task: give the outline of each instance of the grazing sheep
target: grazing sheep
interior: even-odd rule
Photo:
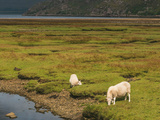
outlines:
[[[71,87],[77,86],[78,85],[82,85],[81,81],[79,81],[76,74],[72,74],[70,77],[69,83],[70,82],[71,83]]]
[[[110,105],[112,101],[113,105],[115,105],[116,96],[117,97],[119,97],[117,98],[125,96],[125,101],[127,98],[127,94],[129,98],[129,103],[130,101],[130,94],[131,90],[130,89],[131,87],[129,83],[127,82],[122,82],[114,86],[109,87],[107,94],[107,99],[106,97],[108,104],[109,105]]]

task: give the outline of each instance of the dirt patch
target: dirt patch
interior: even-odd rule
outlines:
[[[53,113],[55,114],[55,113],[64,118],[69,119],[74,119],[78,120],[82,118],[82,114],[83,108],[84,108],[86,104],[91,104],[95,102],[96,101],[90,98],[80,99],[76,98],[76,99],[71,97],[69,92],[64,89],[59,93],[54,92],[49,94],[41,95],[43,94],[36,94],[36,92],[27,92],[26,88],[25,90],[24,88],[24,84],[25,86],[28,82],[28,80],[7,80],[9,81],[4,80],[0,80],[0,90],[1,92],[5,92],[9,93],[18,94],[22,96],[24,96],[28,98],[36,103],[40,104],[47,108]]]

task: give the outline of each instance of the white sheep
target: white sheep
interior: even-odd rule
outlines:
[[[117,97],[119,98],[125,96],[125,100],[127,100],[127,96],[128,94],[129,101],[130,103],[130,96],[131,88],[130,90],[131,86],[130,83],[126,82],[122,82],[114,86],[109,87],[107,94],[107,97],[106,98],[109,106],[110,105],[112,101],[113,105],[115,105],[116,96]]]
[[[77,86],[78,85],[82,85],[81,81],[79,81],[76,74],[72,74],[70,77],[69,83],[70,82],[71,83],[71,87]]]

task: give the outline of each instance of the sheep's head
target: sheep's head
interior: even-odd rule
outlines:
[[[112,100],[111,98],[107,97],[106,99],[108,103],[108,105],[110,105]]]
[[[81,81],[78,81],[78,85],[82,85]]]

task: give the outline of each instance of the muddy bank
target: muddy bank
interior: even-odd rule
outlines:
[[[11,93],[18,94],[22,96],[24,96],[28,98],[36,103],[40,104],[44,106],[49,109],[49,110],[55,114],[57,114],[64,118],[69,119],[75,119],[77,120],[82,118],[82,113],[84,106],[85,108],[84,104],[90,104],[94,102],[96,102],[90,98],[84,99],[77,99],[79,98],[73,99],[75,98],[70,97],[70,93],[68,91],[64,90],[61,91],[63,92],[57,93],[52,93],[44,95],[38,94],[35,93],[37,92],[28,92],[26,91],[28,90],[24,89],[24,85],[25,85],[29,82],[26,80],[11,80],[5,81],[7,80],[1,80],[0,83],[0,91],[2,92],[6,92]]]

